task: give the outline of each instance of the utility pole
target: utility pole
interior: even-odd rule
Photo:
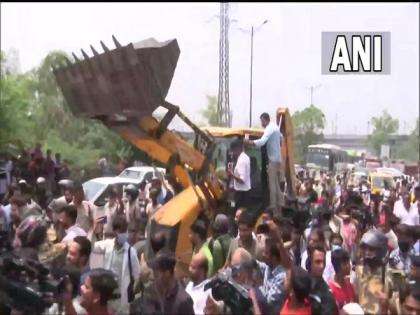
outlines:
[[[335,117],[335,135],[337,135],[337,127],[338,119],[338,115],[336,112]]]
[[[218,124],[225,127],[231,127],[231,120],[232,120],[229,101],[229,3],[220,3],[220,28],[219,51],[219,82],[218,99],[217,110]]]
[[[256,27],[252,25],[250,30],[239,27],[237,28],[243,32],[251,35],[251,44],[250,51],[251,49],[250,56],[250,97],[249,116],[249,126],[251,129],[252,125],[252,113],[253,93],[253,46],[254,40],[253,42],[254,34],[258,31],[259,31],[264,24],[268,23],[268,20],[263,21],[260,25]]]
[[[252,89],[253,70],[253,42],[254,28],[252,25],[251,30],[251,50],[250,69],[250,98],[249,117],[249,128],[253,127],[252,126],[252,93],[253,87]]]
[[[319,84],[315,86],[314,86],[305,87],[310,89],[310,105],[314,105],[313,100],[313,94],[314,90],[322,86],[320,85],[322,84]]]

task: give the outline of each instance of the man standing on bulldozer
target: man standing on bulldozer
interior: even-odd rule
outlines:
[[[281,208],[284,204],[284,196],[281,188],[284,178],[281,155],[281,146],[283,138],[279,128],[275,123],[270,121],[270,117],[268,113],[262,113],[260,117],[261,124],[265,129],[261,138],[256,140],[245,140],[247,144],[253,144],[259,147],[266,145],[268,158],[269,162],[267,168],[270,196],[270,207],[280,212]]]

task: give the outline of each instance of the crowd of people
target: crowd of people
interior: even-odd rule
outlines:
[[[50,172],[33,175],[16,174],[0,209],[1,245],[28,259],[33,259],[51,266],[51,270],[66,269],[65,288],[52,306],[45,310],[45,314],[235,314],[241,309],[250,314],[300,315],[420,314],[420,186],[418,182],[400,181],[397,187],[385,187],[380,195],[371,194],[367,178],[362,179],[355,187],[347,180],[348,174],[331,174],[323,171],[312,177],[303,171],[296,175],[297,198],[292,200],[282,194],[283,187],[274,182],[285,178],[274,169],[281,164],[273,152],[268,152],[272,159],[270,192],[275,191],[276,196],[270,199],[270,204],[257,222],[254,212],[247,208],[247,196],[245,192],[249,190],[249,162],[244,155],[244,142],[237,142],[232,147],[239,162],[227,170],[234,181],[230,188],[237,193],[235,213],[218,213],[210,220],[200,217],[189,227],[189,239],[192,245],[192,256],[188,271],[180,271],[176,253],[170,250],[169,244],[175,242],[163,231],[152,232],[152,215],[183,190],[173,178],[154,178],[137,186],[129,184],[123,192],[116,187],[111,189],[104,210],[104,215],[98,216],[96,206],[86,200],[82,184],[70,181],[57,181],[60,195],[50,200],[41,199],[39,186],[45,185],[38,177],[51,179],[53,175],[50,151],[41,165],[51,165]],[[0,309],[16,314],[34,314],[25,305],[13,303]],[[227,289],[221,293],[214,287],[215,279],[224,279]],[[270,134],[258,142],[244,141],[249,144],[264,145],[270,141]],[[282,141],[281,134],[274,144]]]
[[[12,184],[17,184],[17,180],[26,182],[33,187],[37,184],[44,184],[42,186],[46,191],[46,195],[50,198],[60,193],[58,183],[60,180],[70,178],[71,174],[68,160],[62,160],[61,154],[58,151],[53,158],[51,149],[46,150],[44,155],[41,144],[38,142],[33,150],[23,150],[17,157],[10,154],[7,155],[4,169],[5,175],[4,184],[0,185],[3,189],[0,189],[0,202],[3,198],[8,199],[7,190]]]

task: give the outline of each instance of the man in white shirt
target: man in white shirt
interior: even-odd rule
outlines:
[[[120,299],[111,300],[109,303],[111,308],[116,315],[128,314],[129,312],[128,289],[131,279],[133,280],[133,286],[139,275],[140,270],[140,266],[136,250],[128,244],[128,240],[127,221],[123,216],[118,216],[113,219],[112,226],[115,238],[102,240],[93,244],[92,253],[96,254],[103,255],[103,268],[113,271],[118,277],[118,287],[120,291],[121,297]]]
[[[410,195],[408,192],[404,192],[401,199],[396,202],[395,202],[393,211],[394,215],[400,219],[400,223],[402,224],[406,224],[411,226],[420,224],[419,223],[419,216],[418,209],[416,204],[411,204],[410,199]]]
[[[65,230],[66,235],[65,236],[62,240],[62,242],[69,242],[73,240],[76,236],[82,236],[86,237],[87,235],[85,231],[81,228],[76,225],[77,213],[77,208],[73,205],[69,205],[62,208],[59,213],[59,221]]]
[[[247,140],[246,143],[255,145],[259,147],[266,145],[269,163],[268,164],[267,170],[270,194],[270,207],[279,211],[284,204],[284,196],[281,188],[284,183],[284,178],[281,153],[281,146],[283,137],[278,126],[274,122],[270,122],[270,117],[268,113],[263,113],[260,117],[262,126],[265,128],[263,136],[257,140]]]
[[[92,203],[86,200],[85,199],[85,195],[83,187],[81,183],[77,183],[74,187],[73,192],[73,200],[71,204],[77,206],[77,217],[76,224],[80,227],[85,230],[85,232],[90,234],[93,232],[92,229],[94,222],[94,218],[96,218],[96,206]]]
[[[190,277],[191,281],[187,285],[185,290],[191,297],[193,301],[194,313],[198,315],[204,314],[204,310],[206,303],[207,299],[211,292],[211,289],[205,290],[204,287],[210,280],[206,279],[208,271],[208,263],[206,257],[201,252],[193,256],[189,267]]]
[[[249,192],[251,188],[251,177],[250,160],[249,156],[245,153],[244,148],[244,144],[242,140],[238,139],[233,142],[231,146],[231,150],[235,159],[237,159],[236,165],[234,169],[228,169],[228,173],[233,179],[233,187],[235,191],[235,207],[243,207],[247,208],[249,205]]]

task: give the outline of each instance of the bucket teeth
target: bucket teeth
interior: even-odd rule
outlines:
[[[106,46],[103,41],[100,41],[102,47],[104,51],[105,52],[109,52],[109,50]]]
[[[72,62],[66,57],[65,56],[65,61],[68,67],[69,65],[69,67],[72,66]]]
[[[82,49],[81,50],[82,54],[85,59],[85,60],[89,60],[89,57],[86,52]]]
[[[72,54],[72,55],[76,62],[80,62],[80,61],[77,56],[73,51]]]
[[[99,54],[94,48],[91,44],[90,47],[92,51],[92,53],[95,55],[93,56],[98,56]]]
[[[116,47],[117,48],[121,48],[122,46],[117,40],[115,36],[113,35],[112,34],[112,38]]]
[[[54,60],[53,67],[54,75],[59,86],[72,111],[76,116],[96,118],[108,125],[114,126],[114,122],[118,123],[120,119],[117,115],[124,116],[133,120],[132,128],[136,131],[140,119],[146,116],[150,116],[160,104],[164,104],[174,73],[180,51],[176,40],[162,42],[146,39],[135,44],[131,43],[123,45],[111,32],[108,45],[98,39],[97,44],[89,45],[81,49],[69,51],[68,60],[61,58]],[[116,128],[121,128],[119,124],[115,124]]]

